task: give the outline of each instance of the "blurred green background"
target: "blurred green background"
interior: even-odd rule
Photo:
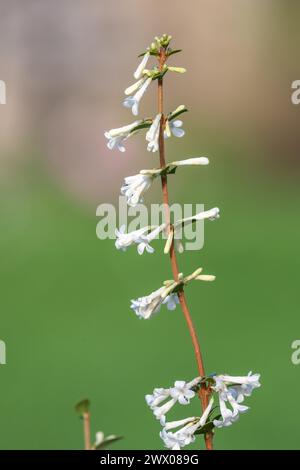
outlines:
[[[169,179],[171,202],[204,203],[206,208],[219,206],[222,218],[205,226],[205,246],[200,252],[190,251],[179,256],[181,271],[189,273],[199,266],[218,277],[215,283],[188,286],[187,295],[203,351],[207,372],[226,372],[237,376],[260,371],[262,386],[247,401],[251,408],[232,428],[218,430],[214,443],[217,449],[298,449],[300,368],[291,363],[291,343],[300,336],[298,287],[299,271],[299,188],[300,108],[290,104],[290,83],[299,78],[296,50],[299,33],[296,20],[300,13],[299,2],[227,0],[153,3],[150,12],[148,2],[91,1],[88,9],[82,0],[53,2],[27,0],[11,3],[0,1],[3,13],[0,31],[1,78],[7,82],[7,104],[0,107],[1,302],[0,339],[7,343],[7,364],[0,366],[0,449],[79,449],[83,447],[82,424],[74,412],[74,403],[87,396],[92,401],[92,434],[99,430],[126,436],[113,447],[120,449],[162,449],[158,434],[160,427],[143,400],[156,386],[168,386],[176,379],[192,379],[197,373],[189,335],[180,308],[173,312],[164,309],[149,322],[139,321],[129,307],[131,299],[151,292],[170,276],[169,260],[162,253],[162,241],[155,241],[156,254],[139,257],[134,247],[125,253],[116,251],[113,240],[99,241],[96,236],[96,207],[103,202],[116,202],[123,177],[157,163],[157,154],[148,155],[142,135],[128,142],[126,154],[107,151],[103,130],[131,122],[132,116],[120,105],[123,89],[131,83],[137,55],[156,35],[166,31],[174,36],[174,46],[185,49],[171,63],[188,67],[187,75],[166,77],[166,106],[169,111],[184,102],[192,111],[183,117],[186,138],[167,141],[167,159],[172,160],[198,155],[209,155],[211,164],[207,168],[184,169]],[[154,113],[155,87],[142,102],[141,113]],[[146,202],[160,201],[160,189],[157,183],[146,197]],[[188,409],[178,408],[171,416],[184,417]],[[200,413],[196,399],[187,414]],[[193,448],[204,447],[200,438]]]

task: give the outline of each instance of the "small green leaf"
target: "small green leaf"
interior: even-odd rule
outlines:
[[[110,435],[112,436],[107,436],[100,444],[95,446],[95,450],[99,450],[103,449],[109,445],[113,443],[122,439],[123,439],[123,436]]]
[[[183,281],[182,283],[178,283],[178,285],[173,289],[172,293],[177,293],[182,290],[184,283],[183,285]]]
[[[188,112],[188,109],[186,107],[182,107],[182,108],[177,111],[177,110],[174,111],[168,115],[168,120],[171,121],[176,118],[180,115],[186,112]]]
[[[166,73],[167,73],[168,69],[168,67],[164,67],[166,68],[161,72],[159,71],[153,74],[152,76],[152,80],[155,80],[163,78]]]
[[[213,420],[206,423],[200,428],[196,430],[195,434],[206,434],[212,431],[214,427]],[[214,421],[216,418],[217,420],[219,419],[221,415],[216,415],[218,416],[214,417]]]
[[[211,377],[204,376],[199,382],[198,384],[193,387],[192,388],[193,391],[198,392],[200,389],[202,384],[206,384],[207,383],[211,385],[213,385],[215,384],[215,380]]]
[[[143,57],[147,52],[149,52],[150,55],[154,56],[158,56],[159,54],[159,52],[158,51],[150,50],[152,51],[146,51],[142,53],[139,54],[138,57],[139,58]]]
[[[146,121],[145,121],[138,125],[132,129],[131,133],[139,130],[151,127],[152,121],[153,120],[148,120]]]
[[[214,418],[212,418],[213,413],[219,408],[218,406],[214,406],[211,410],[208,417],[208,420],[213,421],[215,419],[219,419],[220,417],[220,415],[218,415]]]
[[[168,57],[174,54],[182,52],[182,49],[176,49],[172,50],[170,47],[167,53],[167,55]]]
[[[214,385],[216,383],[214,378],[212,377],[206,377],[206,382],[207,382],[212,385]]]
[[[75,411],[81,416],[82,416],[89,411],[90,405],[90,401],[87,399],[83,399],[75,405]]]
[[[165,169],[163,174],[175,174],[176,170],[177,170],[177,166],[173,165],[169,164],[171,165],[168,165]]]

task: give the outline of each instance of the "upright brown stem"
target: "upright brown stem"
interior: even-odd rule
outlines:
[[[200,347],[195,328],[188,307],[184,291],[183,289],[178,292],[179,300],[191,337],[197,364],[198,371],[200,376],[205,376],[205,371]],[[165,157],[164,132],[165,125],[163,93],[163,78],[158,78],[158,112],[162,115],[160,123],[159,146],[160,167],[163,168],[166,166]],[[163,200],[165,211],[166,222],[170,231],[171,220],[170,213],[168,189],[167,179],[167,175],[162,175],[161,178],[162,186]],[[173,239],[170,251],[170,258],[173,275],[175,280],[178,281],[179,275],[179,271]],[[204,383],[199,390],[199,397],[201,401],[202,409],[204,411],[208,405],[209,398],[209,394]],[[212,433],[207,433],[205,436],[205,443],[207,450],[213,450],[213,437]],[[159,58],[159,66],[161,72],[166,61],[166,56],[164,48],[161,48]]]
[[[90,414],[89,412],[85,412],[83,415],[83,420],[84,434],[84,438],[85,450],[91,450],[90,428]]]

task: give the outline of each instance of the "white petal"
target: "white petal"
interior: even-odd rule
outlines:
[[[118,146],[118,150],[122,152],[122,153],[126,151],[125,147],[123,145],[119,144]]]
[[[209,161],[207,157],[194,157],[196,158],[192,158],[184,160],[173,162],[173,164],[178,166],[195,165],[205,165],[209,164]]]
[[[179,444],[180,443],[176,443],[172,448],[171,450],[181,450],[181,448]]]
[[[166,423],[164,427],[165,430],[168,430],[183,426],[187,424],[188,423],[192,422],[197,418],[193,417],[188,417],[190,418],[187,418],[175,421],[169,422]]]
[[[141,255],[143,254],[146,246],[145,243],[143,243],[143,242],[139,244],[137,248],[138,254]]]
[[[121,135],[126,134],[131,131],[131,130],[142,122],[141,120],[137,120],[130,124],[123,126],[119,128],[112,129],[105,133],[105,135],[107,138],[116,137]]]
[[[130,95],[135,93],[142,85],[146,80],[146,78],[142,78],[130,86],[126,88],[124,92],[126,96],[127,95]]]
[[[123,104],[123,106],[128,108],[132,108],[133,104],[134,106],[135,100],[132,96],[128,96],[130,97],[124,99]]]
[[[132,111],[133,115],[137,116],[138,114],[138,106],[139,104],[136,100],[132,107]]]
[[[101,444],[104,440],[104,433],[102,432],[97,432],[95,436],[95,445],[97,446]]]
[[[145,68],[148,60],[150,56],[150,54],[148,51],[143,57],[141,62],[138,66],[135,72],[134,73],[134,77],[135,79],[139,79],[142,75],[143,71]]]
[[[203,426],[206,422],[210,412],[213,405],[214,401],[213,397],[212,397],[209,402],[208,406],[207,407],[203,413],[200,419],[199,424],[201,426]]]
[[[176,120],[172,121],[172,126],[177,127],[182,127],[183,123],[183,121],[179,120]]]
[[[147,252],[152,254],[153,252],[154,254],[154,250],[155,251],[153,247],[152,247],[148,244],[146,244],[146,250]]]
[[[170,400],[160,407],[155,409],[154,411],[154,415],[155,415],[157,419],[161,419],[162,416],[166,416],[164,415],[173,407],[176,402],[176,400],[172,398],[171,400]]]
[[[184,136],[185,135],[185,131],[183,129],[179,128],[172,128],[172,132],[174,136],[180,138]]]
[[[168,138],[171,137],[171,129],[169,121],[167,120],[165,124],[164,137],[164,138]]]
[[[180,239],[176,239],[175,237],[175,243],[176,249],[178,252],[179,253],[183,253],[184,251],[184,247],[182,241]]]
[[[148,78],[147,78],[143,84],[139,89],[134,96],[135,100],[138,102],[140,101],[144,94],[150,84],[152,80],[152,78],[150,77]]]
[[[200,275],[195,279],[199,280],[206,281],[210,282],[215,280],[216,278],[216,276],[212,275]]]

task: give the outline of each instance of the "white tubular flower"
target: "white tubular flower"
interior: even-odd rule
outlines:
[[[136,80],[137,80],[142,77],[143,73],[144,70],[147,64],[148,60],[150,56],[150,54],[148,51],[143,57],[140,64],[138,66],[136,70],[133,75]]]
[[[129,138],[131,134],[133,129],[139,125],[139,124],[143,121],[139,120],[127,125],[119,128],[113,129],[110,130],[104,133],[105,137],[108,139],[107,146],[110,150],[115,149],[115,148],[122,152],[125,152],[125,148],[123,144],[123,142]]]
[[[176,309],[177,304],[179,304],[179,299],[177,294],[173,294],[173,293],[169,295],[168,295],[164,301],[163,300],[163,304],[166,304],[168,309],[168,310],[172,311]]]
[[[182,231],[184,230],[184,226],[188,225],[194,222],[207,219],[211,221],[215,220],[219,218],[219,208],[216,207],[207,211],[203,211],[193,216],[182,219],[177,221],[174,225],[174,234],[175,246],[177,250],[181,253],[184,251],[184,247],[181,241],[182,235]],[[203,280],[213,280],[216,278],[206,275],[202,275],[196,279]]]
[[[146,233],[149,231],[149,227],[145,227],[135,231],[129,233],[125,233],[125,225],[122,225],[119,230],[117,228],[115,232],[115,233],[117,237],[115,244],[116,248],[121,250],[124,251],[130,246],[135,243],[140,243],[141,237]]]
[[[131,108],[132,110],[133,115],[137,116],[138,114],[139,103],[151,82],[152,78],[150,77],[145,79],[143,79],[140,81],[138,90],[136,92],[133,96],[130,96],[123,101],[123,105],[128,108]]]
[[[152,395],[150,394],[146,395],[145,398],[148,405],[151,409],[155,408],[162,402],[167,398],[170,396],[170,391],[169,389],[159,388],[155,388]]]
[[[95,437],[95,446],[98,446],[104,442],[104,433],[102,432],[96,432]]]
[[[140,255],[144,254],[145,249],[148,253],[152,253],[154,252],[154,248],[150,246],[151,241],[153,241],[157,236],[160,232],[166,228],[166,224],[164,223],[159,226],[153,230],[147,235],[143,234],[140,237],[136,242],[138,245],[137,250]],[[170,301],[165,301],[169,298],[167,297],[163,303],[168,303],[168,308],[169,310],[173,310],[176,306],[176,304],[174,308],[171,308]]]
[[[181,73],[181,74],[186,72],[186,69],[182,67],[178,67],[168,66],[168,70],[172,71],[173,72]]]
[[[166,447],[173,450],[179,450],[195,441],[195,432],[205,424],[208,416],[211,410],[213,403],[212,397],[206,409],[200,418],[193,417],[189,418],[182,419],[178,421],[172,421],[168,423],[165,423],[164,429],[161,431],[160,436],[164,442]],[[176,432],[167,432],[171,429],[174,429],[179,427],[184,426]]]
[[[179,450],[183,447],[192,443],[195,439],[195,433],[200,427],[204,426],[211,411],[214,400],[211,398],[209,403],[207,407],[201,417],[191,417],[176,421],[168,422],[164,424],[164,429],[161,431],[160,436],[164,442],[166,447],[175,450]],[[182,428],[175,432],[168,432],[172,429],[175,429],[180,427],[183,426]]]
[[[233,411],[233,416],[236,416],[240,414],[238,413],[243,413],[247,411],[249,408],[248,406],[242,405],[239,402],[236,398],[235,398],[233,393],[228,393],[227,397],[228,399],[228,401],[232,407]]]
[[[221,375],[217,375],[213,377],[216,383],[214,387],[213,387],[215,391],[220,392],[230,393],[235,396],[238,402],[242,402],[245,396],[250,396],[255,388],[259,388],[261,385],[259,381],[260,377],[260,374],[254,374],[250,371],[247,376],[239,376]]]
[[[130,206],[135,207],[138,203],[143,202],[142,196],[144,192],[149,189],[154,179],[155,175],[145,174],[139,174],[131,176],[125,178],[123,186],[121,188],[121,193],[127,197],[127,204]]]
[[[199,427],[201,427],[205,425],[207,421],[209,415],[211,411],[214,401],[213,397],[211,397],[211,398],[208,405],[202,415],[199,421]]]
[[[141,297],[135,300],[131,300],[131,307],[139,318],[150,319],[151,315],[159,311],[163,300],[161,296],[164,290],[164,287],[162,287],[147,296]]]
[[[167,448],[174,450],[178,450],[194,441],[195,439],[194,433],[199,426],[199,418],[191,417],[184,419],[167,423],[166,422],[164,429],[160,432],[160,436],[164,443]],[[179,428],[177,427],[184,426],[176,432],[169,432],[170,429]]]
[[[216,376],[219,380],[228,383],[241,385],[242,389],[243,389],[248,393],[243,394],[247,396],[251,396],[249,395],[248,395],[250,388],[251,390],[250,394],[254,388],[259,388],[261,385],[259,381],[260,377],[260,374],[252,374],[252,371],[250,371],[247,376],[238,376],[222,375]]]
[[[153,412],[157,419],[159,419],[162,425],[165,426],[166,422],[165,416],[168,411],[178,402],[183,405],[188,404],[191,398],[195,397],[195,392],[190,389],[198,384],[202,377],[198,377],[187,383],[183,381],[175,381],[174,387],[166,389],[162,388],[155,388],[152,395],[146,395],[146,401],[149,406]],[[166,429],[171,429],[172,426],[169,423]],[[165,402],[169,398],[169,400]]]
[[[185,131],[181,128],[183,124],[184,123],[180,120],[175,120],[171,121],[167,121],[166,124],[166,128],[164,132],[164,138],[168,138],[171,137],[171,133],[176,137],[180,138],[184,136],[185,135]]]
[[[214,426],[218,428],[227,427],[231,425],[239,418],[239,414],[234,414],[234,412],[228,408],[227,409],[225,401],[220,394],[219,398],[220,410],[222,416],[222,420],[214,420],[213,422]]]
[[[215,207],[215,208],[205,211],[203,211],[190,217],[182,219],[177,221],[174,226],[175,232],[179,230],[183,225],[187,225],[195,221],[198,221],[207,219],[213,221],[219,218],[220,217],[219,212],[220,212],[219,208]]]
[[[176,294],[169,294],[170,288],[165,286],[164,286],[148,295],[131,301],[131,309],[133,309],[137,316],[141,318],[148,319],[153,315],[151,314],[157,313],[160,309],[162,304],[166,304],[168,309],[173,310],[174,308],[174,302],[173,298],[170,306],[170,301],[169,297]]]
[[[160,432],[160,436],[164,443],[166,448],[173,450],[181,450],[181,449],[184,445],[184,440],[179,436],[175,434],[177,433],[168,432],[164,429]]]
[[[180,427],[190,423],[194,423],[195,421],[200,419],[196,417],[188,417],[190,418],[185,418],[183,419],[165,423],[164,428],[167,432],[168,431],[171,429],[179,428]]]
[[[216,278],[216,276],[212,275],[200,275],[195,278],[197,280],[209,282],[211,282],[215,280]]]
[[[209,163],[209,159],[206,157],[194,157],[196,158],[191,158],[189,159],[172,162],[173,165],[180,166],[199,165],[208,165]]]
[[[189,423],[183,428],[179,431],[178,432],[178,436],[184,440],[184,446],[188,445],[193,442],[195,441],[195,431],[201,427],[200,420],[201,419],[197,418],[197,421],[193,423]]]
[[[196,220],[201,220],[208,219],[212,221],[213,221],[219,218],[220,216],[220,212],[219,208],[216,207],[207,211],[201,212],[195,215],[194,218]]]
[[[153,412],[156,418],[162,422],[163,424],[165,421],[165,416],[171,409],[175,404],[176,403],[176,399],[172,398],[165,403],[159,407],[157,407],[153,408]]]
[[[170,395],[174,398],[182,405],[186,405],[190,403],[190,399],[191,399],[195,396],[195,392],[190,389],[199,382],[200,378],[197,378],[192,381],[187,383],[184,381],[176,381],[174,385],[174,387],[170,388]]]
[[[156,115],[156,116],[152,123],[152,124],[146,135],[146,140],[149,142],[147,148],[148,151],[156,152],[158,150],[159,146],[159,137],[160,129],[161,113],[160,113]]]
[[[147,79],[147,76],[144,76],[144,77],[140,79],[136,82],[131,85],[125,89],[124,93],[128,96],[133,94],[144,84]]]
[[[215,381],[215,383],[213,386],[213,390],[219,393],[222,393],[227,391],[228,390],[226,385],[225,381],[220,378],[220,376],[216,375],[212,377]]]
[[[246,412],[249,408],[249,407],[239,404],[244,401],[244,396],[250,396],[254,389],[260,387],[259,379],[261,375],[249,372],[248,376],[240,376],[218,375],[213,377],[215,381],[215,385],[212,387],[219,395],[220,410],[222,415],[223,420],[214,420],[214,425],[217,427],[229,426],[238,419],[240,413]],[[226,408],[226,402],[228,402],[232,409]]]

